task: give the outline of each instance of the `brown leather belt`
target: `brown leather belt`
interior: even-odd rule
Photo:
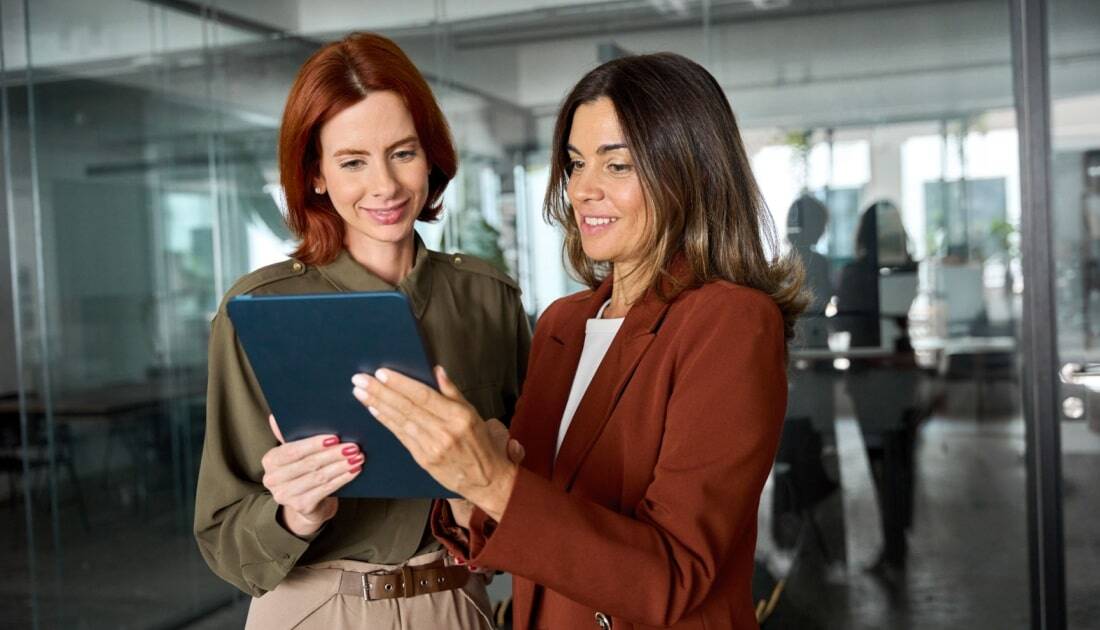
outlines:
[[[456,589],[464,586],[469,579],[470,572],[465,566],[445,566],[442,560],[418,566],[408,566],[389,571],[376,571],[365,573],[343,570],[340,582],[340,594],[355,595],[368,600],[374,600],[413,597],[419,595]]]

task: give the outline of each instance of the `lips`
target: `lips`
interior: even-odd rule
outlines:
[[[365,214],[375,222],[381,225],[393,225],[399,223],[402,219],[407,203],[404,202],[400,204],[381,208],[357,208],[361,213]]]
[[[593,236],[601,234],[612,229],[619,219],[618,217],[589,215],[580,217],[580,230],[583,235]]]

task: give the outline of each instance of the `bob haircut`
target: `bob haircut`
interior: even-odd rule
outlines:
[[[570,158],[567,148],[576,108],[605,97],[612,102],[650,207],[646,233],[637,251],[648,252],[647,259],[638,269],[661,300],[671,300],[681,291],[714,280],[725,280],[767,292],[783,313],[787,340],[793,337],[795,320],[807,305],[801,264],[794,253],[771,261],[765,250],[764,238],[773,252],[778,250],[778,237],[754,178],[732,109],[716,80],[700,65],[673,52],[624,57],[605,63],[583,77],[564,100],[554,129],[549,183],[544,206],[545,219],[561,224],[565,231],[565,257],[582,282],[595,289],[608,275],[611,265],[588,258],[582,248],[580,233],[567,192]],[[673,264],[684,264],[689,271],[687,282],[672,272]]]
[[[440,215],[442,193],[457,170],[457,157],[448,125],[426,81],[410,60],[393,41],[372,33],[353,33],[318,50],[302,66],[289,93],[281,124],[278,151],[279,171],[288,209],[287,225],[301,241],[292,256],[306,264],[323,265],[335,259],[344,245],[345,225],[326,195],[315,193],[313,183],[320,173],[320,130],[324,124],[345,109],[361,101],[374,91],[392,91],[403,97],[430,167],[427,199],[417,218],[423,221],[433,221]]]

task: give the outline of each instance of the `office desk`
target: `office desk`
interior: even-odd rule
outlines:
[[[0,417],[18,416],[25,405],[27,415],[46,416],[48,406],[55,418],[69,420],[92,419],[112,419],[141,411],[157,408],[170,401],[204,396],[205,392],[205,379],[187,378],[164,378],[142,382],[115,383],[77,392],[67,393],[53,399],[51,406],[34,394],[27,395],[22,402],[15,396],[0,399]]]
[[[47,401],[33,394],[27,396],[21,401],[16,397],[0,398],[0,425],[10,437],[4,445],[4,457],[16,464],[26,457],[32,468],[60,465],[65,468],[75,489],[83,517],[83,499],[74,462],[73,427],[103,421],[109,425],[100,471],[105,487],[110,487],[111,460],[115,441],[120,440],[136,472],[133,489],[137,505],[142,506],[148,493],[147,457],[162,441],[166,427],[170,433],[173,484],[179,502],[185,501],[181,488],[189,469],[190,452],[181,443],[187,444],[190,434],[186,414],[175,413],[170,407],[174,403],[195,404],[205,396],[205,377],[197,374],[169,375],[142,382],[115,383],[85,390],[65,393]],[[28,436],[22,436],[19,429],[20,414],[26,412]],[[44,421],[48,416],[53,422],[53,454],[49,452],[50,428]],[[56,505],[56,484],[51,484],[51,506]],[[9,474],[19,474],[22,466],[14,466]],[[119,487],[126,503],[128,487]]]

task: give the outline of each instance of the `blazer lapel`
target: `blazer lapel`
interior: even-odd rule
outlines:
[[[641,359],[655,337],[655,333],[669,306],[649,291],[644,298],[631,308],[580,402],[554,462],[551,479],[562,488],[568,488],[573,482],[581,464],[595,443]],[[570,367],[575,371],[580,354],[579,348]],[[561,413],[559,409],[559,420],[555,425],[555,441]],[[565,379],[571,386],[572,376]],[[583,327],[580,344],[583,348]],[[568,388],[563,396],[568,397]]]
[[[529,400],[524,401],[525,414],[532,419],[522,425],[522,432],[514,432],[512,436],[522,443],[527,451],[522,465],[550,480],[554,463],[555,451],[560,423],[583,348],[586,322],[608,298],[611,288],[609,280],[586,296],[582,295],[551,325],[539,365],[548,367],[539,371],[537,389],[529,378],[525,389],[532,393]]]
[[[554,368],[547,371],[545,380],[540,379],[539,388],[545,388],[538,396],[527,402],[530,406],[527,416],[532,420],[524,423],[522,433],[513,428],[512,436],[524,446],[526,453],[522,465],[549,480],[552,470],[558,429],[571,384],[570,375],[579,360],[581,346],[568,346],[555,339],[549,339],[546,350],[547,364]],[[533,388],[534,384],[528,379],[524,389]]]

